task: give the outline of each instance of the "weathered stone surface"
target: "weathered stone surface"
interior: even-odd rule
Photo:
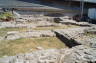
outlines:
[[[9,40],[13,40],[21,38],[39,37],[53,37],[57,35],[53,32],[59,33],[60,34],[62,39],[63,39],[67,38],[65,39],[69,40],[69,41],[65,43],[69,44],[68,42],[70,42],[71,47],[72,45],[77,44],[74,46],[76,47],[73,47],[69,49],[68,48],[64,49],[55,49],[45,50],[41,47],[37,47],[37,49],[40,51],[31,52],[33,53],[20,54],[13,57],[8,57],[0,59],[0,63],[96,63],[96,37],[89,37],[84,35],[85,31],[89,33],[93,33],[94,34],[96,33],[95,28],[85,27],[80,27],[80,28],[64,29],[62,29],[54,30],[54,32],[50,30],[43,31],[45,30],[33,31],[35,30],[31,31],[22,32],[14,31],[8,32],[6,36],[5,35],[5,39]],[[37,26],[42,26],[40,27],[45,26],[43,27],[50,26],[54,26],[54,24],[49,22],[43,21],[40,19],[38,19],[34,20],[34,21],[38,20],[36,21],[41,21],[43,22],[37,22],[40,24],[36,25],[30,24],[25,24],[21,22],[17,23],[19,24],[8,22],[5,23],[5,22],[0,23],[0,28],[13,27],[22,27],[33,28],[31,27],[35,28]],[[90,25],[87,23],[88,24],[84,23],[81,23],[71,22],[71,24],[83,25],[85,26],[86,25]],[[62,22],[65,23],[69,23],[67,22]],[[2,38],[2,37],[0,38],[1,40]],[[80,45],[80,44],[84,44],[82,45]],[[75,42],[77,43],[73,43],[74,42]],[[63,40],[65,41],[67,40]],[[76,45],[78,44],[79,44],[79,45]]]
[[[44,50],[44,48],[39,46],[40,47],[36,47],[37,50]]]
[[[64,43],[65,43],[72,46],[73,45],[74,46],[74,44],[83,44],[83,45],[86,45],[91,47],[96,47],[95,45],[96,45],[96,34],[95,33],[93,34],[95,36],[93,37],[89,35],[90,36],[86,35],[86,33],[85,30],[88,30],[89,29],[90,30],[91,27],[70,28],[70,29],[53,30],[56,32],[58,38],[60,38],[61,40],[64,41]],[[64,40],[65,38],[66,40]],[[66,42],[66,41],[68,41]],[[62,37],[61,37],[62,36]],[[61,38],[60,37],[61,37]],[[62,39],[63,39],[63,40]],[[75,43],[74,43],[75,42]],[[76,45],[75,45],[76,46]]]
[[[81,26],[89,26],[94,25],[87,22],[77,22],[74,20],[70,19],[66,19],[61,17],[62,21],[60,21],[60,23],[65,24],[69,24]]]
[[[18,22],[20,23],[13,22],[0,22],[0,28],[14,28],[18,27],[18,28],[23,27],[30,28],[28,27],[32,28],[35,28],[37,26],[34,24],[26,24],[28,23],[24,24],[26,23],[21,23],[23,21]]]
[[[95,63],[96,61],[96,49],[95,48],[91,48],[83,45],[79,45],[79,46],[74,47],[70,49],[66,48],[67,49],[59,49],[61,50],[55,49],[44,50],[36,51],[31,53],[21,54],[14,56],[13,58],[7,57],[7,61],[6,58],[4,58],[0,59],[0,62],[5,63]]]
[[[3,40],[5,40],[3,39],[5,38],[0,36],[0,41]]]
[[[12,34],[5,36],[5,39],[10,40],[15,40],[21,38],[19,35],[15,34]]]
[[[86,46],[82,45],[74,47],[73,47],[70,52],[72,53],[66,55],[65,53],[65,58],[63,58],[64,62],[62,63],[95,63],[96,61],[96,49],[94,48],[90,48]]]
[[[9,40],[13,40],[21,38],[22,37],[17,34],[20,32],[16,31],[11,31],[6,33],[8,34],[3,38]]]
[[[55,24],[51,22],[47,21],[39,21],[37,25],[37,27],[49,27],[47,26],[51,27],[49,26],[55,26]]]
[[[85,28],[81,27],[82,28],[75,28],[63,29],[59,30],[61,29],[59,29],[53,31],[55,32],[57,37],[64,42],[67,46],[72,47],[83,43],[79,42],[78,43],[76,39],[77,37],[77,36],[85,32],[84,31]]]
[[[14,23],[10,22],[0,22],[0,28],[12,27],[15,27],[15,23],[13,22]]]
[[[36,31],[34,30],[32,31],[21,32],[15,31],[7,32],[7,36],[6,34],[5,39],[9,40],[13,40],[21,38],[29,38],[36,37],[34,38],[39,37],[55,37],[56,36],[55,33],[50,30],[44,30],[46,31],[42,30]]]
[[[0,22],[0,28],[20,28],[24,27],[27,28],[31,28],[42,27],[46,27],[55,26],[55,23],[50,22],[45,20],[34,22],[36,23],[32,23],[35,21],[30,21],[32,22],[28,23],[29,21],[28,20],[20,19],[19,20],[11,22]]]
[[[14,56],[10,56],[8,57],[0,58],[0,63],[10,63],[10,61],[14,58],[16,57]]]
[[[83,30],[87,33],[89,33],[96,34],[96,25],[95,25],[91,27],[90,27],[85,30]]]

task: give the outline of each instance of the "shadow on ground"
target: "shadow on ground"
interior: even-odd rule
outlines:
[[[78,45],[82,45],[78,43],[74,40],[72,39],[70,39],[70,40],[62,35],[58,34],[60,33],[54,32],[56,33],[56,37],[62,41],[67,47],[71,48]]]

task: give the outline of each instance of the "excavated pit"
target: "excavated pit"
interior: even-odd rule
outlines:
[[[61,40],[67,47],[71,48],[75,46],[82,45],[78,43],[76,43],[78,42],[71,38],[70,40],[68,37],[67,37],[58,33],[59,32],[55,32],[57,38]]]

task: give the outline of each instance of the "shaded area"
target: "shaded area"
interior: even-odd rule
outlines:
[[[62,13],[47,13],[49,14],[45,14],[45,16],[54,17],[63,17],[65,15]]]
[[[72,8],[72,6],[69,6],[69,2],[68,1],[60,0],[17,0],[19,1],[31,3],[35,4],[39,4],[40,5],[52,7],[62,9],[67,9],[80,10],[80,8],[75,6]]]
[[[54,32],[56,33],[56,37],[62,41],[67,47],[71,48],[78,45],[82,45],[76,42],[76,41],[72,39],[68,39],[68,38],[64,36],[59,34],[60,33]]]
[[[92,20],[88,23],[96,24],[96,20]]]
[[[5,8],[9,7],[8,8],[12,7],[10,8],[14,7],[12,8],[17,7],[22,7],[26,8],[27,6],[27,8],[36,7],[45,7],[45,9],[47,5],[47,8],[53,8],[51,7],[55,8],[62,9],[67,9],[80,10],[80,8],[78,7],[73,7],[73,8],[69,6],[69,8],[67,4],[65,4],[65,1],[61,1],[64,3],[59,2],[61,3],[58,3],[59,1],[56,2],[43,0],[0,0],[0,7],[5,7],[3,8],[7,7]],[[10,5],[10,3],[11,3],[11,4]]]

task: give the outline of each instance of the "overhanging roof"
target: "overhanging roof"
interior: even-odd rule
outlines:
[[[65,6],[61,6],[63,5],[59,6],[49,2],[44,2],[41,0],[42,1],[38,0],[0,0],[0,8],[31,8],[35,9],[33,8],[38,9],[43,9],[47,10],[45,9],[58,10],[66,10],[64,9],[73,10],[81,10],[78,8],[69,8]]]
[[[42,5],[31,2],[28,2],[31,0],[0,0],[0,7],[31,7],[29,6],[33,7],[31,6],[36,7],[41,7]],[[34,0],[34,1],[35,1],[36,0]]]
[[[42,1],[41,3],[40,0],[0,0],[0,8],[28,8],[39,9],[48,10],[46,9],[55,10],[61,10],[63,9],[59,9],[54,7],[43,5]]]
[[[82,1],[92,3],[96,3],[96,0],[72,0],[75,1]]]

